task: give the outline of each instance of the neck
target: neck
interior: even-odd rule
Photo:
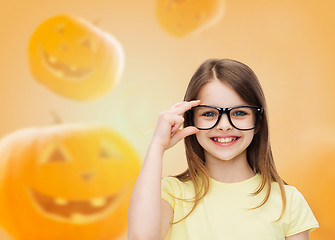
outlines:
[[[251,168],[247,161],[246,152],[230,160],[224,160],[216,159],[210,156],[206,156],[206,167],[208,171],[209,176],[215,180],[220,182],[229,183],[239,182],[250,178],[256,175]]]

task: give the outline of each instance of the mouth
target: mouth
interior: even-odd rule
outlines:
[[[41,46],[41,57],[43,61],[43,63],[49,71],[55,75],[60,78],[65,78],[69,80],[78,81],[88,77],[93,71],[93,69],[91,68],[81,68],[77,66],[63,63],[54,56],[53,56],[45,51],[44,51]]]
[[[86,200],[72,200],[64,198],[59,198],[48,196],[39,192],[35,190],[29,189],[30,195],[34,202],[34,204],[38,209],[38,210],[43,212],[43,214],[59,220],[78,224],[82,224],[86,223],[93,222],[108,214],[117,207],[121,194],[116,194],[103,197],[94,198]]]
[[[215,143],[221,145],[229,145],[233,144],[238,141],[238,139],[241,137],[232,136],[234,137],[212,137],[211,140]]]

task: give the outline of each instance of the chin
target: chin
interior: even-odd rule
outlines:
[[[238,154],[212,154],[206,151],[205,152],[205,158],[208,159],[216,159],[216,160],[228,162],[229,161],[237,161],[239,159],[243,159],[245,157],[246,160],[246,151],[244,151]]]

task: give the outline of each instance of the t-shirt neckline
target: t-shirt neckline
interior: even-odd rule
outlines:
[[[234,186],[246,184],[251,182],[256,181],[261,178],[261,174],[257,173],[255,175],[247,179],[237,182],[230,183],[222,182],[216,180],[210,177],[209,178],[211,182],[217,185],[225,186],[229,187],[230,186]]]

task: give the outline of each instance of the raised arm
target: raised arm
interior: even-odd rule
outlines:
[[[143,164],[132,193],[128,213],[128,240],[138,240],[140,239],[151,240],[163,239],[168,231],[173,217],[172,209],[165,200],[161,200],[162,163],[164,152],[168,149],[187,136],[199,132],[195,127],[189,127],[180,129],[184,121],[182,114],[192,107],[198,105],[201,101],[192,101],[190,102],[181,102],[173,105],[169,111],[163,112],[160,115],[155,129],[151,143],[147,151]]]
[[[285,240],[309,240],[309,232],[307,229],[306,231],[290,236],[285,238]]]

